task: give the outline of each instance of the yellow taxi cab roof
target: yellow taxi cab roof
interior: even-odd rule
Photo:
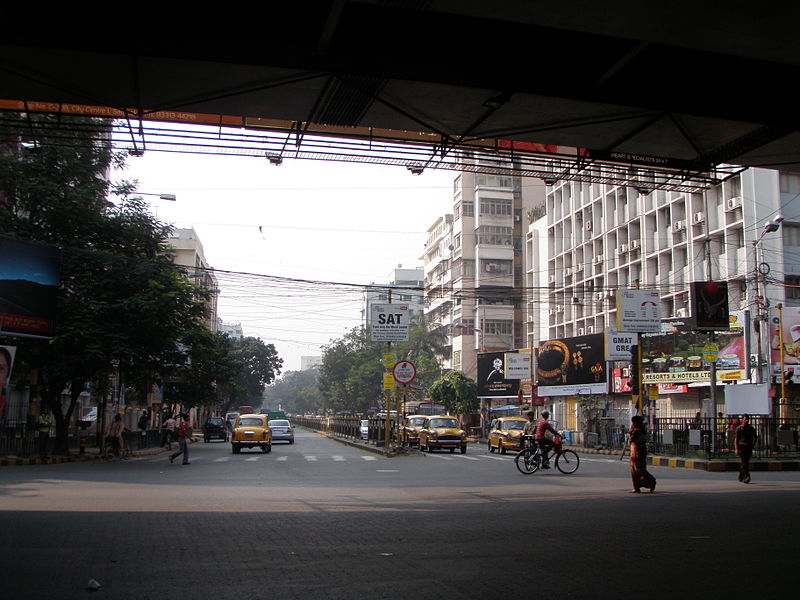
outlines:
[[[514,416],[512,417],[500,417],[496,420],[501,421],[523,421],[527,422],[529,420],[525,417],[519,416]]]

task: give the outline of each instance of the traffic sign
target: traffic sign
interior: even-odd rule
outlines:
[[[371,307],[371,338],[373,342],[406,342],[409,338],[410,310],[408,304],[373,304]]]
[[[393,378],[399,383],[405,385],[411,383],[416,377],[416,367],[411,361],[401,360],[393,367]]]

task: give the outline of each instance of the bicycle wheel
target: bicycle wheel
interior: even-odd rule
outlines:
[[[540,457],[538,449],[526,448],[517,453],[514,460],[518,470],[524,474],[531,474],[537,471],[540,465]]]
[[[578,469],[580,461],[578,456],[573,450],[563,450],[557,457],[555,463],[559,471],[564,474],[572,474]]]

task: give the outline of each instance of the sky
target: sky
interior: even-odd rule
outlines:
[[[260,158],[195,155],[148,151],[142,157],[128,157],[126,170],[114,172],[114,180],[137,180],[138,190],[159,219],[179,227],[193,227],[201,240],[208,263],[215,269],[219,283],[219,315],[226,324],[241,323],[245,334],[274,344],[283,362],[283,372],[300,370],[300,356],[321,356],[323,346],[362,322],[363,293],[351,284],[387,283],[394,268],[401,264],[405,268],[421,267],[427,228],[440,216],[452,212],[454,171],[427,171],[415,177],[404,167],[287,159],[278,167]],[[158,199],[159,194],[175,194],[175,202]]]

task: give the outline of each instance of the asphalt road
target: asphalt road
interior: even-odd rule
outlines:
[[[795,512],[800,496],[800,472],[758,472],[750,486],[737,483],[735,473],[710,473],[685,469],[651,468],[659,483],[655,494],[631,495],[627,464],[614,457],[583,455],[579,472],[568,476],[552,470],[524,477],[515,469],[512,457],[489,454],[483,446],[471,445],[467,455],[440,453],[389,458],[350,447],[310,432],[298,431],[296,444],[276,444],[268,455],[256,450],[233,456],[227,443],[192,444],[190,465],[170,464],[165,454],[118,461],[0,468],[0,566],[4,598],[81,598],[87,595],[119,599],[208,598],[377,598],[452,599],[521,597],[610,598],[633,593],[651,598],[777,596],[789,586],[800,528]],[[104,587],[94,594],[86,589],[91,578]]]

